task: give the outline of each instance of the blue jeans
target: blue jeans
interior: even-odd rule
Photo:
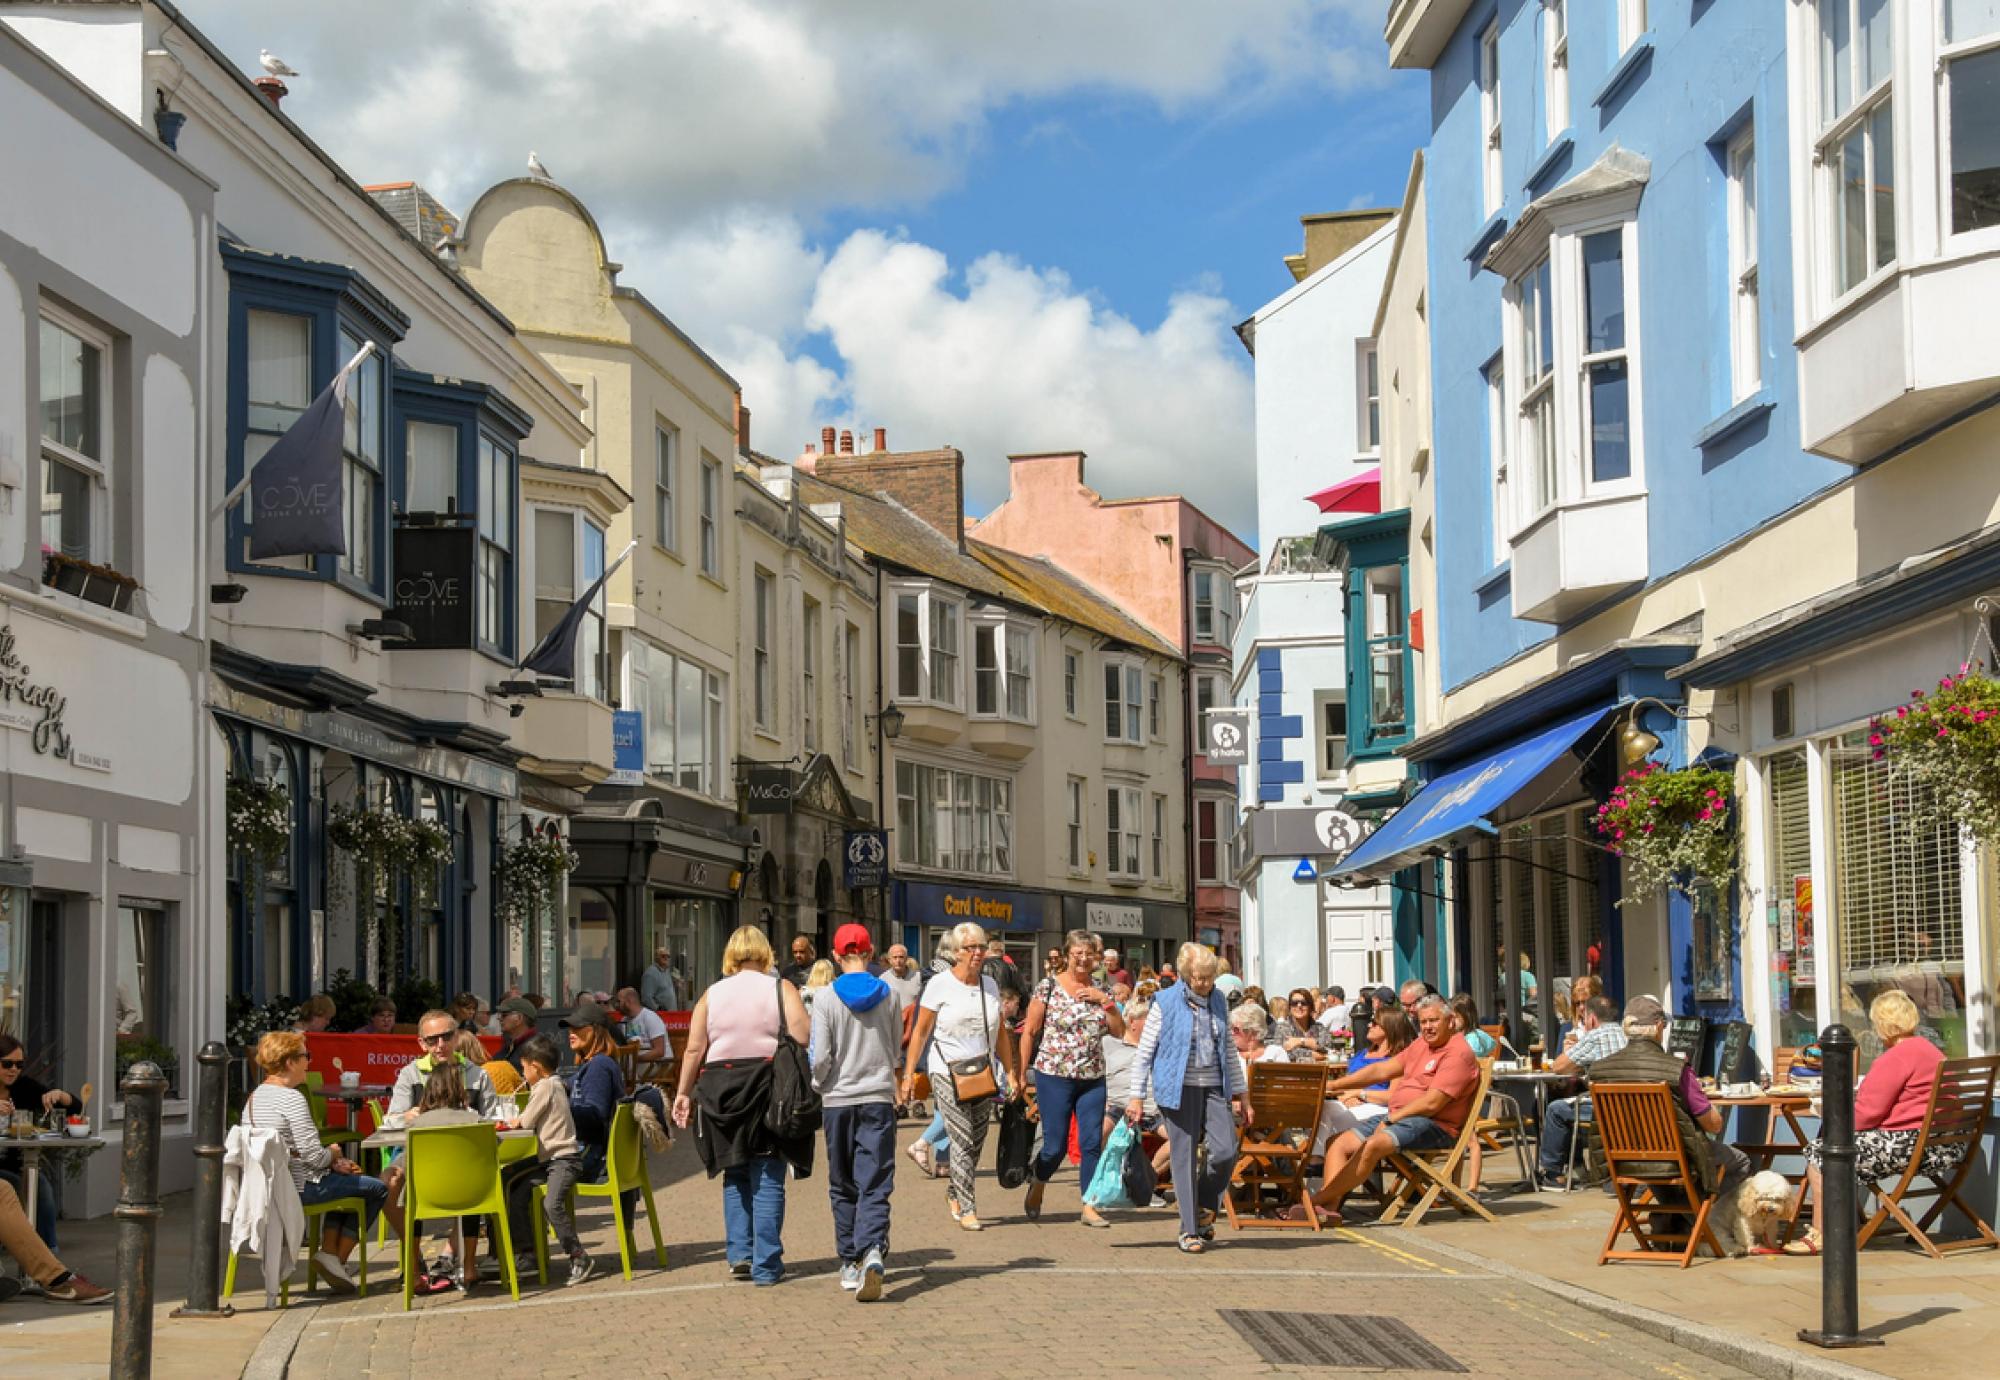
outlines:
[[[1570,1145],[1577,1119],[1577,1098],[1553,1099],[1549,1104],[1540,1136],[1539,1151],[1539,1168],[1545,1174],[1562,1174],[1567,1167]]]
[[[893,1190],[896,1128],[895,1107],[889,1102],[823,1108],[823,1124],[826,1142],[828,1187],[834,1221],[837,1254],[843,1262],[859,1262],[870,1249],[889,1250],[890,1197]]]
[[[1069,1127],[1073,1116],[1077,1125],[1080,1156],[1079,1183],[1088,1188],[1102,1149],[1106,1088],[1104,1079],[1072,1079],[1037,1073],[1036,1082],[1043,1145],[1034,1163],[1034,1178],[1040,1183],[1048,1183],[1066,1156]]]
[[[53,1175],[61,1172],[60,1160],[45,1160],[37,1177],[36,1231],[43,1244],[53,1253],[58,1252],[57,1225],[59,1209]],[[13,1187],[25,1206],[25,1190],[23,1176],[16,1171],[0,1170],[0,1179]]]
[[[784,1274],[781,1236],[785,1212],[786,1162],[778,1155],[762,1156],[724,1170],[724,1210],[727,1259],[731,1265],[749,1262],[753,1283],[776,1284]]]
[[[929,1143],[935,1151],[942,1151],[948,1148],[949,1140],[942,1111],[936,1111],[933,1116],[931,1123],[919,1140]]]
[[[361,1198],[365,1207],[365,1222],[358,1233],[352,1213],[328,1213],[323,1220],[324,1225],[347,1237],[357,1237],[373,1225],[386,1200],[388,1189],[382,1180],[370,1176],[342,1174],[329,1171],[316,1181],[308,1182],[300,1194],[302,1206],[308,1207],[343,1198]]]

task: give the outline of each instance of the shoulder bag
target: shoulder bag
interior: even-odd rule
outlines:
[[[821,1128],[822,1108],[820,1096],[813,1088],[809,1058],[806,1051],[789,1033],[782,1002],[783,978],[773,984],[778,1007],[777,1046],[771,1061],[771,1085],[764,1118],[766,1127],[779,1140],[788,1141],[811,1137]]]
[[[947,1067],[952,1080],[955,1099],[962,1106],[974,1105],[998,1094],[998,1085],[992,1061],[993,1044],[984,995],[985,978],[981,972],[975,978],[974,990],[986,1037],[987,1051],[980,1055],[948,1063]]]

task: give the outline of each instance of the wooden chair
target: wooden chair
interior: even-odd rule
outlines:
[[[1250,1098],[1256,1119],[1244,1128],[1224,1205],[1233,1229],[1303,1227],[1320,1231],[1319,1214],[1311,1208],[1306,1176],[1315,1134],[1324,1105],[1325,1066],[1316,1064],[1258,1063],[1250,1065]],[[1300,1206],[1303,1220],[1296,1221],[1263,1215],[1265,1190],[1274,1191],[1280,1207]]]
[[[628,1091],[636,1086],[637,1081],[639,1041],[626,1042],[613,1045],[613,1054],[620,1072],[624,1085]]]
[[[2000,1055],[1944,1061],[1939,1068],[1922,1127],[1907,1169],[1893,1187],[1885,1190],[1878,1181],[1861,1185],[1877,1195],[1878,1206],[1857,1237],[1857,1247],[1862,1247],[1891,1219],[1909,1234],[1916,1246],[1940,1261],[1950,1252],[1982,1248],[2000,1248],[2000,1238],[1959,1193],[1979,1157],[1979,1148],[2000,1075]],[[1975,1227],[1973,1237],[1939,1243],[1928,1234],[1947,1208],[1955,1205]],[[1927,1152],[1936,1147],[1962,1146],[1961,1159],[1946,1179],[1925,1173],[1920,1169]],[[1913,1220],[1903,1205],[1906,1198],[1936,1198],[1920,1221]],[[1919,1176],[1929,1181],[1929,1187],[1914,1187]]]
[[[1484,1106],[1492,1086],[1493,1058],[1479,1059],[1480,1075],[1470,1114],[1453,1145],[1445,1150],[1397,1152],[1384,1162],[1402,1176],[1400,1181],[1389,1194],[1379,1220],[1384,1224],[1394,1224],[1408,1207],[1407,1227],[1416,1227],[1442,1197],[1462,1215],[1476,1215],[1491,1223],[1497,1220],[1484,1205],[1457,1181],[1480,1124],[1478,1110]],[[1416,1199],[1414,1208],[1408,1208],[1412,1199]]]
[[[1681,1142],[1672,1092],[1665,1083],[1635,1084],[1598,1083],[1591,1088],[1595,1119],[1618,1205],[1598,1263],[1620,1260],[1687,1266],[1704,1241],[1719,1258],[1725,1255],[1708,1222],[1714,1199],[1703,1195]],[[1631,1232],[1638,1249],[1614,1250],[1621,1232]],[[1656,1216],[1676,1222],[1692,1216],[1691,1228],[1682,1232],[1665,1223],[1655,1225]]]
[[[1786,1156],[1803,1158],[1803,1147],[1796,1143],[1768,1139],[1760,1142],[1736,1142],[1735,1147],[1746,1155],[1758,1171],[1770,1169],[1777,1158]],[[1789,1081],[1793,1063],[1798,1051],[1798,1047],[1775,1047],[1770,1069],[1772,1085],[1783,1085]],[[1802,1164],[1799,1172],[1786,1174],[1787,1179],[1800,1187],[1806,1182]],[[1805,1196],[1801,1194],[1795,1197],[1793,1216],[1794,1221]],[[1774,1111],[1769,1117],[1769,1124],[1776,1125],[1781,1120]]]

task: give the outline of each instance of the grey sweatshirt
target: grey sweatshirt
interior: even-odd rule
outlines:
[[[814,1085],[826,1107],[895,1102],[902,1036],[902,1000],[881,978],[864,972],[842,974],[812,1005],[809,1055]]]

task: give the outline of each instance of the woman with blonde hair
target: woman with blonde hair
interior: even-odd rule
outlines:
[[[1906,992],[1892,988],[1877,994],[1869,1008],[1869,1022],[1886,1049],[1875,1058],[1855,1094],[1854,1112],[1855,1172],[1859,1184],[1902,1175],[1907,1170],[1928,1111],[1929,1099],[1944,1057],[1936,1045],[1917,1035],[1921,1013]],[[1808,1185],[1812,1201],[1812,1223],[1806,1234],[1783,1247],[1786,1254],[1817,1255],[1821,1249],[1823,1220],[1822,1143],[1816,1139],[1805,1147]],[[1928,1148],[1920,1172],[1940,1181],[1957,1169],[1965,1150],[1964,1144]],[[1769,1253],[1759,1246],[1754,1253]]]
[[[1009,1075],[1007,1099],[1014,1100],[1025,1095],[1019,1047],[1008,1032],[999,984],[982,972],[989,940],[982,926],[965,921],[952,929],[958,960],[950,970],[936,974],[923,989],[898,1094],[903,1102],[911,1100],[918,1057],[929,1047],[927,1071],[938,1107],[944,1116],[950,1140],[950,1211],[964,1231],[983,1230],[975,1211],[974,1186],[976,1168],[998,1094],[996,1072],[1003,1061]],[[993,1085],[974,1093],[977,1084]]]
[[[800,994],[803,1002],[809,1009],[818,991],[831,986],[838,975],[834,963],[828,959],[820,959],[812,965]]]
[[[772,1059],[777,1050],[780,1023],[801,1046],[811,1041],[810,1019],[799,991],[774,972],[774,952],[766,935],[755,926],[742,926],[729,937],[723,956],[723,979],[709,986],[694,1007],[673,1110],[675,1123],[686,1128],[699,1100],[696,1142],[709,1177],[724,1179],[725,1254],[731,1276],[762,1286],[776,1285],[784,1276],[782,1234],[788,1165],[802,1175],[811,1171],[812,1139],[781,1141],[765,1126],[764,1114],[770,1094]]]
[[[508,1060],[492,1058],[479,1034],[462,1028],[457,1035],[452,1049],[467,1065],[479,1068],[486,1074],[496,1094],[509,1099],[523,1087],[520,1072]]]

